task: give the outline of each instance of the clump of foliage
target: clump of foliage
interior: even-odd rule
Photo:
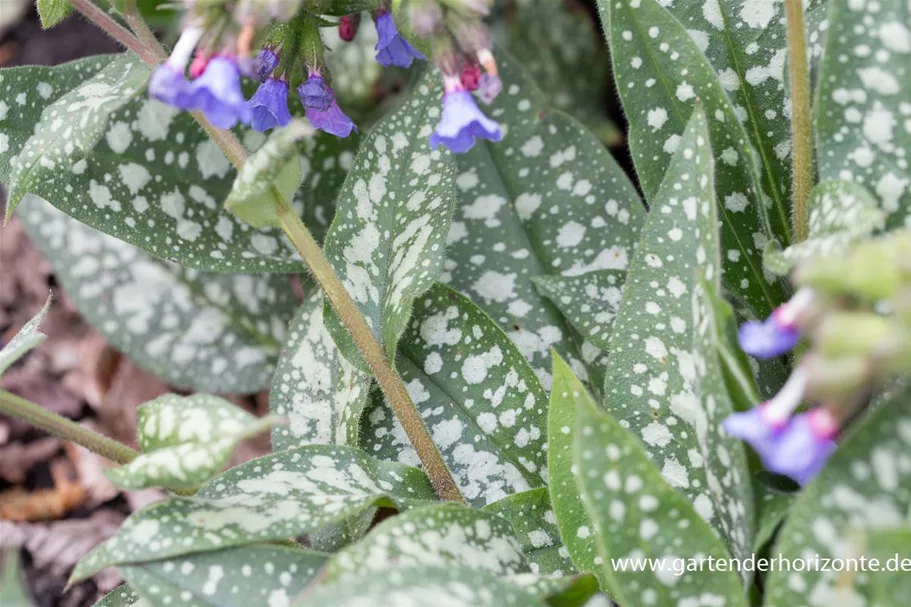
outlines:
[[[0,409],[91,448],[119,464],[108,476],[122,488],[165,487],[171,496],[136,513],[78,565],[74,582],[114,565],[128,583],[101,601],[106,605],[362,605],[567,606],[615,602],[621,606],[900,605],[907,601],[911,540],[911,413],[905,379],[911,369],[911,70],[911,13],[905,0],[673,0],[596,0],[610,57],[599,50],[588,14],[553,0],[185,0],[172,52],[166,53],[132,0],[38,0],[46,26],[76,10],[121,42],[127,52],[55,66],[0,70],[0,177],[8,186],[7,216],[16,212],[87,319],[120,350],[193,396],[168,395],[140,407],[138,453],[0,391]],[[611,73],[622,103],[635,178],[631,180],[603,145],[618,133],[600,111],[599,87]],[[270,427],[274,454],[223,471],[235,444]],[[271,416],[259,421],[211,393],[250,392],[271,388]],[[0,354],[0,373],[40,340],[40,313]],[[861,557],[883,563],[880,569],[839,571],[838,560]],[[296,300],[287,275],[303,275],[305,299]]]

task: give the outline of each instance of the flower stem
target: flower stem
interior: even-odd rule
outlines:
[[[459,489],[401,379],[386,355],[382,346],[303,222],[278,192],[274,192],[278,207],[278,213],[282,228],[309,267],[314,277],[362,353],[367,364],[374,374],[381,389],[416,451],[439,497],[444,500],[465,501]]]
[[[791,95],[792,133],[792,202],[793,242],[801,242],[807,238],[809,220],[808,201],[813,179],[813,159],[811,113],[811,96],[803,8],[801,0],[784,0],[787,25],[787,33],[789,76]]]
[[[159,62],[152,49],[149,49],[127,29],[121,25],[90,0],[69,0],[71,5],[90,21],[127,49],[135,54],[148,64],[152,65]]]
[[[38,428],[65,440],[75,443],[118,464],[127,464],[139,454],[129,447],[92,430],[83,427],[70,420],[51,412],[36,404],[4,390],[0,389],[0,412],[24,421]]]

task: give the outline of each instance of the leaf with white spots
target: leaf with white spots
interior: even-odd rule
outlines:
[[[123,584],[112,590],[92,606],[95,607],[127,607],[131,605],[136,605],[140,606],[148,604],[144,600],[140,599],[139,595],[126,584]]]
[[[456,156],[461,203],[455,213],[448,240],[447,257],[441,280],[469,296],[501,325],[527,358],[547,389],[549,385],[551,347],[576,361],[591,362],[598,352],[588,357],[573,329],[535,286],[532,278],[547,275],[573,277],[600,270],[626,270],[635,248],[646,212],[632,184],[598,139],[566,114],[550,109],[543,93],[517,62],[504,53],[497,54],[504,90],[486,111],[504,127],[503,141],[495,144],[479,142],[470,152]]]
[[[768,249],[765,255],[765,268],[779,275],[787,274],[801,262],[814,257],[837,257],[845,254],[851,244],[884,228],[884,214],[875,198],[862,186],[854,182],[829,180],[821,182],[814,187],[807,202],[809,213],[808,238],[783,250]]]
[[[278,229],[255,230],[223,208],[236,174],[227,159],[188,113],[178,111],[146,97],[141,90],[130,99],[106,83],[128,56],[108,55],[52,67],[28,67],[0,70],[0,178],[11,182],[14,196],[28,192],[41,196],[77,220],[123,240],[159,258],[176,261],[188,267],[215,272],[292,272],[304,269],[297,253]],[[304,142],[300,147],[303,180],[292,205],[320,239],[333,217],[335,196],[352,162],[359,138],[340,139],[323,133]],[[79,116],[62,123],[68,107],[88,115],[85,103],[99,103],[109,95],[118,109],[104,117],[105,129],[98,134],[96,122],[88,122],[83,130]],[[55,145],[41,156],[35,170],[41,169],[41,181],[27,179],[29,187],[22,190],[23,158],[38,151],[35,146],[59,132],[71,132],[71,139],[50,141]],[[249,149],[256,149],[266,138],[258,132],[242,132],[242,140]],[[93,141],[91,148],[80,149],[74,143]],[[35,124],[40,124],[44,134],[33,134]],[[54,162],[54,171],[40,164]],[[303,112],[299,105],[292,104],[293,112]],[[66,101],[75,95],[76,103]]]
[[[654,462],[668,482],[688,498],[702,516],[726,539],[735,557],[747,556],[753,532],[752,495],[743,444],[722,433],[719,423],[733,411],[717,353],[711,301],[700,283],[700,276],[717,291],[720,263],[711,151],[705,116],[698,109],[692,116],[662,184],[655,196],[642,238],[628,274],[623,299],[610,340],[610,353],[603,393],[605,409],[646,444]]]
[[[491,318],[463,295],[439,283],[415,303],[413,316],[399,346],[397,367],[415,404],[463,494],[472,506],[481,507],[514,493],[545,485],[546,472],[546,395],[533,371],[520,351]],[[401,426],[384,403],[377,398],[363,415],[361,423],[361,445],[366,452],[377,457],[418,466],[418,459]]]
[[[529,571],[522,549],[509,523],[504,519],[494,514],[454,504],[442,504],[413,510],[388,519],[376,527],[363,539],[333,556],[325,569],[325,579],[330,583],[367,573],[417,565],[452,566],[468,567],[503,577]]]
[[[911,558],[907,555],[911,554],[911,515],[903,526],[869,532],[864,539],[867,546],[867,553],[871,558],[875,558],[890,567],[897,562],[899,570],[880,571],[871,576],[871,593],[876,605],[884,605],[901,606],[906,604],[911,593],[911,578],[908,574],[911,570]]]
[[[609,28],[613,62],[618,88],[630,126],[630,149],[642,187],[652,208],[660,185],[681,142],[685,127],[696,107],[701,106],[707,118],[714,158],[717,206],[722,226],[724,281],[729,291],[743,300],[758,317],[765,317],[783,298],[782,286],[773,276],[765,277],[762,268],[762,251],[773,235],[764,196],[760,192],[759,170],[746,133],[714,71],[687,30],[656,0],[599,0],[603,21]],[[783,216],[778,223],[789,222],[787,210],[774,207],[773,212]]]
[[[420,607],[431,605],[450,607],[547,607],[547,602],[492,574],[465,567],[414,566],[398,568],[392,571],[382,571],[332,584],[319,587],[304,599],[299,607],[371,607],[375,606]]]
[[[600,37],[600,33],[590,14],[580,4],[550,0],[510,0],[503,19],[491,22],[492,34],[526,68],[540,88],[547,93],[552,107],[568,113],[580,121],[606,143],[616,143],[622,140],[622,131],[607,116],[604,101],[610,72],[609,59]],[[501,34],[497,29],[500,24],[506,30]]]
[[[350,42],[346,42],[339,37],[338,28],[321,28],[320,34],[326,47],[332,50],[325,55],[327,65],[332,75],[332,86],[340,105],[349,113],[367,110],[374,110],[376,105],[375,88],[380,81],[384,71],[383,66],[376,61],[376,45],[378,38],[376,30],[367,14],[361,12],[362,26],[358,30],[356,38]]]
[[[247,607],[254,605],[275,607],[286,606],[315,579],[328,555],[298,548],[262,545],[253,545],[130,566],[118,566],[118,571],[139,594],[153,605],[167,605],[171,607]]]
[[[145,86],[150,70],[137,56],[126,53],[116,57],[104,68],[83,84],[59,98],[43,112],[41,119],[35,126],[34,134],[27,140],[15,158],[11,160],[11,169],[8,186],[9,192],[6,214],[7,222],[25,194],[38,192],[42,184],[55,181],[72,173],[72,166],[92,152],[107,130],[112,114],[131,100]]]
[[[561,576],[575,573],[576,569],[565,547],[562,542],[547,488],[543,487],[509,496],[484,508],[506,519],[514,528],[532,572],[540,574]]]
[[[599,410],[583,386],[564,362],[556,360],[552,406],[563,408],[575,408],[577,416],[573,450],[576,482],[591,525],[601,563],[600,574],[606,582],[606,589],[620,605],[700,605],[704,596],[712,596],[714,603],[732,607],[745,607],[749,604],[743,593],[741,578],[732,570],[676,572],[673,568],[688,559],[699,561],[706,558],[727,559],[729,554],[720,540],[689,501],[665,481],[648,452],[638,440],[615,419]],[[654,559],[655,567],[638,565],[641,570],[613,566],[612,559],[625,558],[644,564],[646,559]]]
[[[911,170],[908,163],[911,151],[911,8],[905,0],[884,0],[877,2],[849,0],[832,0],[828,40],[819,83],[816,122],[820,179],[853,180],[875,193],[885,214],[888,227],[911,226]]]
[[[373,506],[382,506],[401,509],[427,504],[435,495],[427,477],[418,469],[372,459],[351,447],[311,445],[259,458],[232,469],[206,483],[192,498],[174,498],[154,503],[129,517],[114,536],[103,543],[82,559],[72,574],[71,581],[83,580],[107,566],[139,563],[258,542],[275,541],[298,536],[346,519]]]
[[[46,338],[44,334],[40,332],[39,327],[50,306],[51,298],[49,297],[43,307],[0,349],[0,376],[4,373],[9,367]]]
[[[622,289],[627,273],[619,270],[599,270],[575,276],[541,276],[533,278],[533,282],[541,293],[551,301],[579,333],[595,347],[606,351],[614,320],[622,300]]]
[[[273,132],[262,146],[250,156],[241,169],[225,202],[225,208],[255,228],[280,227],[278,205],[283,201],[291,201],[301,182],[302,174],[301,162],[297,153],[297,142],[307,136],[313,136],[315,132],[310,125],[301,120],[294,120],[287,126]]]
[[[311,444],[357,444],[360,414],[370,399],[371,376],[356,369],[340,353],[323,322],[324,305],[322,293],[316,291],[303,304],[289,328],[289,337],[276,366],[270,394],[270,409],[272,414],[288,418],[290,424],[274,427],[272,434],[272,444],[275,451]]]
[[[455,202],[454,167],[451,154],[444,149],[430,150],[426,138],[439,120],[440,87],[425,83],[418,86],[405,105],[378,123],[364,141],[338,197],[337,213],[325,241],[324,253],[391,358],[410,316],[412,303],[434,283],[441,272],[447,235]],[[365,372],[369,370],[354,342],[327,301],[324,322],[344,356]]]
[[[140,406],[137,411],[137,426],[141,454],[126,465],[105,471],[106,477],[122,489],[140,489],[157,486],[173,489],[192,489],[214,476],[226,465],[231,454],[238,443],[266,430],[275,422],[274,418],[258,419],[230,402],[215,396],[200,394],[184,397],[168,394]]]
[[[792,503],[789,515],[772,550],[793,562],[815,554],[822,558],[860,557],[864,552],[861,540],[864,534],[908,524],[911,510],[911,410],[908,405],[911,392],[903,390],[877,407],[844,438],[824,469],[806,486]],[[765,604],[801,607],[828,605],[840,600],[845,604],[857,605],[872,604],[873,578],[882,574],[852,576],[854,584],[844,585],[844,572],[814,570],[812,566],[799,571],[777,571],[769,574]]]
[[[213,392],[255,392],[267,387],[290,319],[297,305],[286,276],[277,275],[228,275],[203,273],[152,257],[118,239],[99,232],[71,218],[37,197],[31,196],[24,200],[19,215],[31,238],[52,263],[55,274],[86,320],[114,345],[146,369],[178,386]]]

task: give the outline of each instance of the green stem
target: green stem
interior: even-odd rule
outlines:
[[[441,499],[464,502],[464,498],[432,439],[429,431],[408,393],[400,376],[393,367],[383,348],[311,234],[300,218],[278,192],[272,189],[278,208],[278,213],[282,228],[310,269],[313,275],[361,352],[374,375],[391,408],[402,425],[412,445],[415,449],[434,488]]]
[[[808,201],[813,179],[813,161],[811,111],[811,96],[803,8],[801,0],[785,0],[785,10],[787,25],[787,33],[789,78],[791,94],[792,142],[792,202],[793,242],[801,242],[807,238],[809,222]]]
[[[152,51],[148,48],[127,29],[94,4],[91,0],[69,0],[72,6],[90,21],[127,49],[135,54],[148,64],[153,65],[159,62]]]
[[[60,438],[77,444],[118,464],[127,464],[139,454],[129,447],[92,430],[83,427],[70,420],[51,412],[36,404],[4,390],[0,389],[0,412],[24,421],[36,427]]]

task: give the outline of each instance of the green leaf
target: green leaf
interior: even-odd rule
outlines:
[[[906,604],[911,591],[911,578],[908,574],[911,570],[911,527],[907,523],[902,527],[872,531],[866,536],[867,553],[872,558],[878,559],[879,565],[885,569],[871,575],[871,594],[878,605],[889,605],[898,606]]]
[[[575,408],[577,416],[573,452],[577,485],[590,521],[589,533],[594,535],[601,560],[600,574],[606,581],[607,589],[621,605],[649,604],[664,605],[701,604],[701,598],[711,594],[719,604],[747,607],[740,578],[734,571],[683,571],[678,575],[672,567],[689,560],[698,562],[708,557],[728,559],[724,545],[687,499],[665,481],[646,450],[618,421],[600,411],[566,364],[556,359],[552,407]],[[641,571],[634,571],[632,563],[644,563],[653,558],[654,567],[640,565]],[[627,565],[619,564],[617,559],[626,559]]]
[[[391,358],[411,313],[412,302],[429,288],[440,274],[455,196],[452,158],[447,150],[429,150],[426,136],[437,124],[440,87],[419,86],[404,106],[377,124],[364,141],[339,195],[337,213],[326,239],[324,253]],[[324,315],[327,328],[345,357],[364,372],[369,371],[352,339],[327,301]]]
[[[604,390],[604,408],[646,444],[654,462],[669,483],[688,497],[702,517],[724,537],[736,557],[747,556],[753,531],[752,497],[743,444],[722,433],[720,422],[733,411],[717,354],[709,296],[700,286],[701,276],[714,289],[718,288],[720,263],[711,151],[705,116],[698,109],[692,116],[662,184],[654,197],[641,242],[628,274],[623,299],[610,342],[610,356]]]
[[[444,605],[448,607],[546,607],[546,602],[491,574],[466,567],[413,566],[399,568],[392,571],[381,571],[353,579],[346,579],[338,583],[319,587],[303,601],[300,607],[363,607],[375,605],[403,606]]]
[[[852,180],[877,194],[889,228],[907,226],[911,212],[911,172],[908,165],[908,156],[911,152],[911,132],[908,100],[911,95],[911,7],[903,0],[886,0],[872,4],[840,0],[832,0],[830,8],[828,42],[819,82],[816,125],[820,179]]]
[[[287,605],[313,581],[326,559],[327,555],[297,548],[261,545],[253,545],[167,560],[156,561],[139,565],[118,567],[118,571],[140,595],[154,605],[182,605],[188,607],[248,607],[252,604],[267,606]]]
[[[469,504],[481,508],[505,496],[545,485],[546,449],[545,423],[547,397],[527,361],[494,321],[463,295],[443,285],[437,285],[414,304],[414,314],[399,346],[397,365],[409,392],[442,455]],[[418,465],[418,459],[401,426],[384,403],[377,399],[362,417],[361,444],[366,452],[385,459]]]
[[[626,272],[617,270],[599,270],[576,276],[542,276],[533,278],[533,282],[541,293],[551,301],[578,332],[595,347],[607,351],[613,323],[621,302],[623,285],[626,277]]]
[[[23,583],[20,565],[20,554],[18,548],[9,548],[0,553],[3,557],[2,570],[0,574],[0,602],[6,607],[30,607],[34,604]]]
[[[255,228],[280,227],[278,205],[283,201],[291,201],[301,182],[302,169],[297,150],[297,142],[305,137],[315,135],[315,130],[302,120],[294,120],[288,126],[273,132],[262,146],[249,158],[240,171],[225,202],[226,209]]]
[[[489,505],[484,509],[495,513],[507,520],[512,526],[521,544],[523,552],[532,572],[544,575],[564,576],[574,573],[576,569],[565,547],[562,543],[547,488],[543,487],[512,495]]]
[[[95,607],[127,607],[131,605],[144,603],[137,593],[131,589],[128,585],[123,584],[114,589],[92,606]]]
[[[782,491],[763,480],[768,473],[764,471],[754,476],[754,485],[756,496],[756,509],[757,531],[753,543],[753,551],[758,553],[772,540],[781,524],[786,518],[794,498],[795,494]]]
[[[844,255],[851,244],[884,228],[884,214],[879,208],[878,202],[863,186],[847,181],[825,181],[814,186],[807,203],[809,210],[809,223],[808,238],[783,250],[767,249],[765,256],[765,269],[780,275],[788,274],[799,263],[814,257],[835,257]]]
[[[911,411],[908,407],[911,391],[905,389],[877,407],[843,439],[823,470],[803,490],[793,502],[786,522],[779,533],[772,553],[792,562],[809,559],[801,564],[811,566],[800,571],[776,571],[770,574],[767,583],[766,605],[809,605],[814,597],[845,597],[852,604],[873,604],[871,592],[877,573],[852,576],[852,584],[845,586],[844,574],[832,570],[818,571],[812,567],[814,553],[821,558],[859,557],[864,549],[856,544],[859,537],[883,528],[906,525],[911,506]]]
[[[547,275],[578,277],[600,270],[627,270],[646,213],[633,185],[599,140],[570,117],[550,108],[543,93],[516,61],[498,50],[497,57],[504,90],[486,112],[502,124],[504,132],[502,143],[478,143],[469,153],[457,155],[460,199],[449,235],[445,271],[440,279],[466,294],[500,324],[530,362],[546,389],[550,386],[550,349],[555,348],[572,360],[592,360],[597,355],[583,356],[574,333],[551,303],[536,290],[532,278]],[[575,367],[584,372],[580,362]]]
[[[61,176],[71,174],[78,161],[91,152],[105,134],[112,114],[128,102],[144,87],[149,74],[147,66],[132,54],[126,53],[116,57],[90,80],[65,94],[44,110],[40,121],[35,126],[35,132],[26,142],[11,164],[6,218],[7,222],[25,194],[37,192],[41,183],[53,182]],[[114,210],[121,205],[118,201],[107,200]],[[95,182],[94,190],[107,186]]]
[[[222,208],[236,174],[227,159],[188,113],[175,110],[139,93],[129,98],[110,92],[120,109],[104,116],[105,127],[100,133],[93,122],[83,130],[80,121],[71,121],[66,130],[73,131],[71,139],[56,142],[58,155],[67,153],[69,141],[94,141],[89,149],[74,148],[51,171],[36,165],[47,178],[13,192],[37,194],[83,223],[121,239],[157,257],[176,261],[185,266],[215,272],[292,272],[304,269],[296,251],[279,230],[257,231]],[[27,67],[0,71],[0,179],[9,179],[10,167],[16,166],[23,146],[37,144],[32,125],[44,122],[49,138],[56,123],[49,117],[69,110],[67,98],[104,90],[95,85],[107,80],[98,71],[108,74],[128,59],[124,56],[103,56],[51,68]],[[320,239],[332,219],[335,195],[352,161],[358,138],[341,139],[323,134],[304,142],[301,159],[303,182],[292,205]],[[265,139],[261,133],[246,131],[241,138],[248,149],[256,149]]]
[[[655,0],[599,0],[602,20],[609,28],[613,62],[618,88],[630,125],[630,149],[642,187],[653,209],[656,205],[656,196],[694,109],[700,104],[708,119],[708,128],[714,153],[715,195],[722,225],[724,280],[728,290],[742,298],[758,317],[766,317],[783,298],[782,285],[762,273],[762,256],[765,245],[772,236],[764,196],[760,192],[758,168],[746,134],[714,71],[687,30]],[[784,214],[780,222],[788,223],[787,209],[777,209],[776,215]],[[705,3],[709,10],[717,5]]]
[[[610,71],[609,58],[592,17],[581,5],[550,0],[518,0],[505,10],[505,17],[491,24],[492,34],[503,39],[501,45],[526,68],[540,88],[548,94],[550,106],[573,116],[609,145],[622,142],[623,132],[607,117],[605,99]],[[500,37],[496,28],[501,22],[506,30]]]
[[[324,304],[322,294],[317,291],[304,302],[288,330],[289,337],[276,366],[270,396],[270,411],[275,415],[288,418],[290,424],[274,427],[272,434],[273,449],[277,451],[309,444],[357,444],[360,428],[358,418],[370,399],[371,376],[356,369],[340,353],[323,322]]]
[[[255,392],[268,387],[273,367],[285,336],[287,323],[297,305],[286,276],[277,275],[214,275],[191,270],[146,255],[129,244],[95,230],[67,216],[35,196],[23,202],[20,217],[32,239],[53,264],[55,274],[86,320],[115,346],[145,368],[178,386],[213,392]]]
[[[327,48],[332,50],[325,55],[326,62],[332,75],[332,86],[340,105],[347,110],[352,106],[359,107],[375,105],[374,95],[376,84],[380,81],[384,67],[377,62],[375,46],[378,40],[376,29],[370,24],[368,16],[362,13],[362,24],[355,39],[351,42],[345,42],[339,37],[338,28],[322,28],[320,34]]]
[[[349,579],[374,572],[421,565],[468,567],[503,577],[529,571],[522,549],[509,523],[497,515],[453,504],[443,504],[413,510],[388,519],[373,529],[365,538],[335,555],[327,564],[324,575],[328,584],[342,579]]]
[[[200,394],[184,397],[168,394],[140,406],[137,411],[137,424],[141,454],[125,466],[104,471],[106,475],[116,486],[125,489],[139,489],[156,486],[178,489],[190,489],[196,487],[216,474],[225,466],[236,445],[247,438],[268,429],[275,422],[274,418],[258,419],[229,402],[216,396]]]
[[[36,0],[36,6],[43,29],[49,29],[57,25],[72,13],[73,8],[68,0]]]
[[[0,350],[0,376],[4,373],[11,365],[44,340],[47,336],[39,331],[39,326],[50,307],[51,297],[49,297],[39,312],[28,321]]]
[[[247,544],[295,537],[345,519],[375,505],[402,509],[425,504],[434,498],[432,487],[424,474],[419,470],[398,464],[371,459],[358,450],[348,447],[312,445],[263,457],[234,468],[208,482],[191,498],[174,498],[154,503],[129,517],[115,535],[93,550],[78,564],[71,577],[72,582],[85,579],[106,566],[138,563]]]

